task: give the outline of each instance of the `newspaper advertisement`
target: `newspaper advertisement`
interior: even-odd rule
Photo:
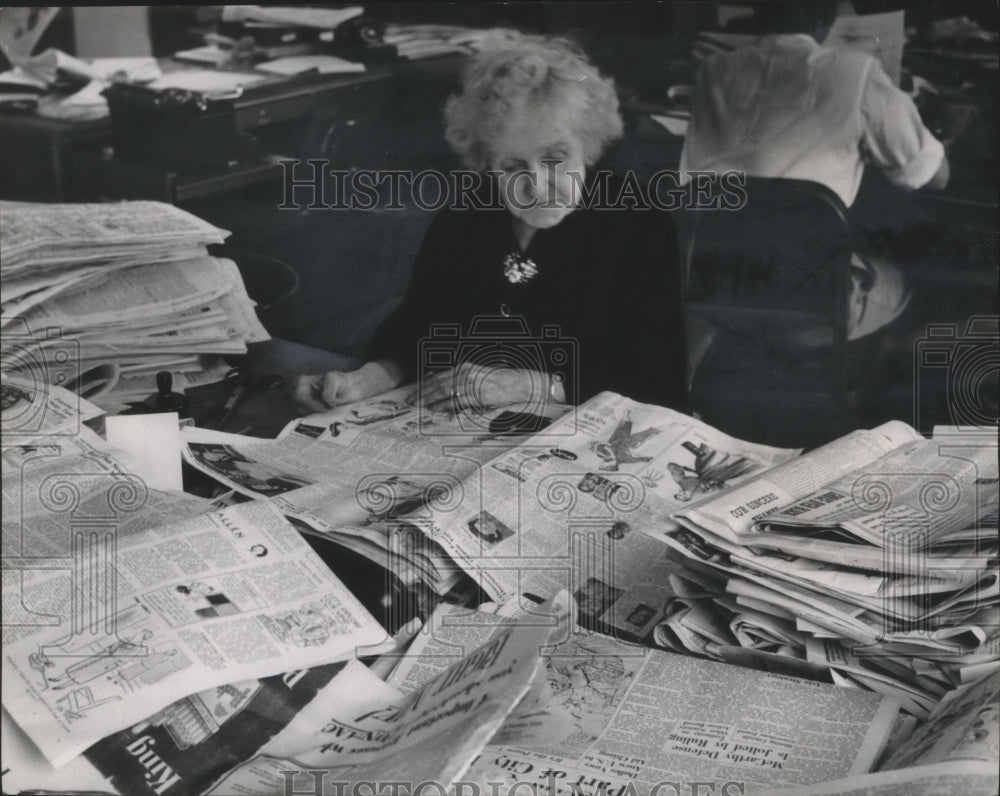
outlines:
[[[113,516],[102,524],[89,513],[70,520],[80,566],[36,572],[31,580],[4,579],[3,705],[54,766],[59,767],[108,734],[129,727],[185,695],[232,682],[348,659],[356,654],[374,654],[392,647],[385,632],[273,506],[264,501],[254,501],[173,523],[119,534]],[[141,491],[127,475],[119,475],[104,491],[105,504],[124,513],[141,508]],[[93,491],[69,477],[54,481],[41,500],[60,501],[68,512]]]
[[[613,393],[601,393],[511,450],[496,457],[463,483],[462,500],[433,511],[433,538],[499,605],[523,594],[544,598],[564,588],[570,588],[582,614],[642,636],[654,626],[665,599],[665,546],[659,537],[670,524],[669,513],[699,495],[714,493],[793,456],[797,452],[754,445],[732,439],[691,418],[667,409],[640,404]],[[650,587],[646,600],[639,599],[622,615],[610,610],[620,596],[642,585]]]
[[[371,687],[370,676],[362,663],[352,660],[345,663],[329,664],[267,677],[224,684],[183,698],[126,729],[104,738],[86,751],[83,756],[109,779],[119,792],[131,796],[180,796],[202,792],[237,762],[249,758],[287,726],[312,700],[334,688],[343,696]]]
[[[185,697],[125,730],[111,734],[59,769],[53,769],[4,711],[3,780],[5,793],[45,790],[119,793],[131,796],[181,796],[201,792],[239,760],[248,758],[292,720],[298,711],[333,681],[349,680],[348,695],[360,685],[353,674],[366,668],[354,660],[264,678],[226,684]]]
[[[792,503],[799,498],[876,461],[889,452],[909,442],[922,439],[918,432],[900,421],[891,421],[873,429],[856,431],[793,460],[777,466],[718,497],[676,512],[674,518],[687,527],[702,528],[733,542],[743,544],[755,539],[754,523]]]
[[[556,787],[554,792],[615,792],[629,784],[647,794],[660,783],[739,782],[747,793],[769,793],[781,785],[808,784],[871,770],[892,730],[898,708],[891,699],[811,681],[625,645],[603,636],[576,634],[546,660],[551,699],[542,711],[515,712],[469,773],[488,781],[497,777],[511,785],[519,779]]]
[[[437,784],[442,791],[461,778],[467,767],[542,673],[544,650],[568,636],[570,616],[566,595],[558,595],[553,608],[502,628],[486,642],[409,695],[387,700],[383,694],[374,694],[368,706],[355,707],[342,700],[315,700],[271,746],[288,750],[282,755],[263,753],[225,776],[209,793],[216,794],[260,794],[266,796],[278,792],[341,792],[347,783],[372,783],[376,793],[386,783],[410,783],[411,789],[423,781]]]

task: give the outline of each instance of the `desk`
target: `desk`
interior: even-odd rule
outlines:
[[[4,113],[0,115],[0,197],[28,201],[75,201],[105,198],[151,198],[181,202],[215,191],[236,188],[282,174],[273,159],[214,174],[186,175],[111,161],[111,119],[76,121],[51,119],[32,114]],[[285,78],[272,77],[250,86],[233,102],[237,129],[246,132],[307,116],[328,104],[357,104],[368,86],[391,78],[395,70],[392,64],[376,64],[363,73],[323,75],[316,74]],[[175,62],[166,62],[164,72],[178,69]]]

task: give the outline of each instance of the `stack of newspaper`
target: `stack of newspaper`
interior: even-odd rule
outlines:
[[[958,433],[927,441],[904,423],[891,422],[873,430],[854,433],[760,475],[742,485],[673,515],[683,528],[666,534],[669,543],[686,556],[686,580],[702,599],[689,601],[705,612],[706,596],[724,589],[726,596],[710,598],[715,617],[702,625],[700,653],[747,661],[746,651],[731,651],[727,635],[762,661],[774,655],[800,659],[803,666],[826,668],[838,683],[873,689],[899,698],[910,712],[923,718],[946,691],[998,668],[997,485],[997,434]],[[657,636],[661,644],[687,646],[669,622]],[[729,630],[717,639],[709,628],[725,625]]]
[[[36,378],[70,387],[112,410],[155,393],[155,372],[167,369],[175,374],[175,390],[220,378],[223,372],[218,355],[245,353],[247,343],[267,339],[233,261],[208,256],[206,245],[223,242],[227,233],[171,205],[144,201],[113,204],[43,204],[11,202],[0,203],[0,273],[4,286],[0,316],[3,332],[2,350],[5,370],[30,370]]]

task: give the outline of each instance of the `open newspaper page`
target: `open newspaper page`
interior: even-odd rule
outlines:
[[[873,694],[654,651],[598,635],[577,632],[546,655],[547,689],[533,689],[539,700],[524,700],[464,778],[491,793],[508,793],[518,781],[552,793],[644,793],[659,783],[734,782],[746,789],[733,792],[769,793],[782,784],[811,783],[871,770],[892,730],[897,710],[895,702]],[[418,636],[412,650],[421,660],[404,659],[391,678],[409,687],[417,687],[500,618],[450,608],[435,617],[431,633]]]
[[[539,601],[563,588],[571,588],[582,615],[640,636],[653,627],[664,599],[671,554],[658,536],[671,524],[669,514],[688,501],[726,488],[793,456],[795,452],[737,441],[690,417],[671,410],[637,403],[613,393],[602,393],[508,451],[500,454],[463,482],[459,499],[434,508],[431,536],[500,605],[516,598]],[[634,604],[613,608],[623,593],[633,590]]]
[[[874,429],[856,431],[793,460],[777,466],[718,496],[677,512],[674,517],[684,526],[703,529],[732,542],[749,545],[757,539],[754,523],[833,481],[870,464],[896,448],[922,438],[914,429],[898,421],[890,421]]]
[[[501,451],[518,444],[519,437],[502,434],[503,422],[494,434],[487,432],[474,438],[446,435],[462,421],[452,412],[430,411],[417,407],[415,389],[409,388],[291,423],[275,441],[245,438],[239,443],[230,437],[227,444],[200,441],[213,438],[198,430],[186,430],[185,458],[192,465],[241,493],[269,498],[285,513],[321,534],[339,526],[389,515],[402,516],[432,498],[443,499],[460,488],[463,479],[477,470],[482,460],[496,456],[495,442]],[[502,416],[504,409],[497,409],[494,414]],[[431,423],[436,432],[425,431]]]
[[[568,637],[570,616],[564,596],[557,599],[558,606],[501,628],[485,643],[406,696],[387,685],[370,691],[369,705],[358,704],[358,699],[317,698],[254,759],[236,768],[208,792],[214,794],[271,794],[283,792],[338,793],[350,782],[401,783],[414,791],[419,783],[435,783],[442,792],[462,777],[467,767],[541,675],[544,650]]]
[[[187,694],[227,683],[348,659],[356,654],[373,654],[392,646],[384,631],[273,506],[258,500],[174,523],[118,534],[113,521],[96,533],[93,515],[82,517],[83,526],[72,529],[95,547],[80,558],[95,565],[48,570],[22,582],[5,578],[3,706],[57,768],[106,735],[132,725]],[[125,513],[142,508],[142,487],[124,474],[103,491],[105,503]],[[74,500],[96,497],[84,477],[79,484],[69,477],[53,483],[51,498],[71,508]]]
[[[567,411],[566,405],[547,406],[544,414],[527,416],[501,406],[471,418],[450,411],[430,410],[417,405],[416,387],[405,387],[371,399],[291,422],[275,440],[241,438],[193,429],[185,431],[184,456],[191,464],[227,486],[248,495],[268,498],[302,529],[352,549],[396,573],[406,583],[418,577],[439,594],[452,589],[462,572],[424,530],[433,507],[451,505],[463,491],[463,481],[478,471],[482,463],[519,444],[527,430],[547,424]],[[469,434],[467,423],[482,423]]]
[[[0,471],[3,477],[3,551],[5,586],[24,583],[23,593],[49,582],[55,569],[71,570],[74,565],[74,552],[82,539],[75,538],[75,532],[83,532],[89,523],[106,524],[120,535],[131,535],[146,529],[206,513],[214,507],[210,501],[180,492],[170,492],[149,488],[128,470],[130,459],[123,451],[114,449],[88,428],[84,427],[73,437],[49,436],[5,446],[0,461]],[[134,502],[118,506],[116,512],[108,513],[108,497],[116,491],[134,495]],[[14,606],[5,603],[5,625],[13,625]],[[24,604],[29,611],[36,607],[31,601]]]

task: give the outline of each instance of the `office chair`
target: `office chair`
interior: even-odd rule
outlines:
[[[689,376],[692,406],[706,421],[738,436],[771,444],[796,447],[814,444],[845,432],[856,423],[853,416],[864,380],[858,363],[850,360],[847,339],[852,240],[844,205],[834,193],[821,184],[802,180],[745,178],[745,201],[735,208],[691,209],[691,230],[687,251],[686,309],[690,328],[703,328],[690,345],[695,346],[708,334],[711,342]],[[724,195],[716,184],[710,196],[734,205],[732,190]]]

